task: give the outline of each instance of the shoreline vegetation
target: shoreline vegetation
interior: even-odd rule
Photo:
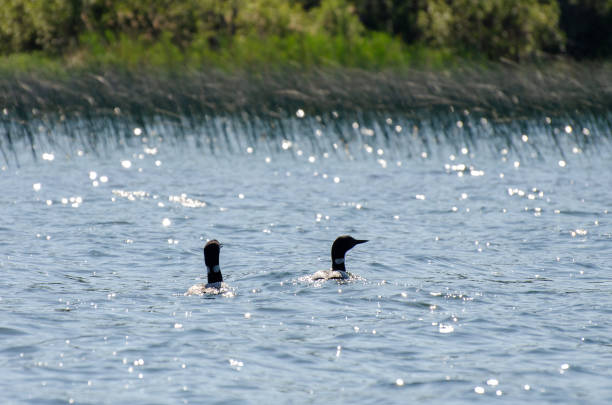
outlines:
[[[602,141],[610,139],[612,124],[612,89],[609,64],[572,64],[565,61],[543,66],[499,64],[485,67],[474,66],[442,71],[410,70],[376,72],[354,69],[277,70],[265,72],[190,71],[180,74],[156,71],[102,70],[78,70],[59,78],[31,73],[0,77],[0,157],[6,164],[19,166],[22,159],[17,152],[24,146],[29,149],[34,160],[39,160],[47,145],[60,145],[66,139],[86,152],[103,153],[106,146],[114,144],[123,146],[152,138],[191,145],[211,152],[249,153],[254,149],[283,151],[291,143],[307,145],[313,153],[346,150],[347,156],[358,151],[348,152],[353,141],[361,139],[366,146],[377,145],[391,150],[389,156],[410,157],[436,153],[438,145],[475,149],[483,138],[493,150],[519,150],[527,134],[541,133],[549,136],[543,143],[530,141],[531,156],[541,156],[541,147],[557,149],[562,158],[572,150],[595,151],[607,147]]]
[[[608,0],[324,0],[130,0],[51,0],[45,1],[7,0],[0,18],[0,56],[35,52],[61,59],[67,66],[82,66],[109,63],[130,67],[143,62],[168,68],[190,64],[202,64],[229,69],[236,63],[240,69],[253,63],[277,64],[298,63],[302,66],[336,66],[370,68],[402,66],[425,62],[434,65],[457,57],[496,61],[502,58],[520,62],[536,59],[544,55],[562,55],[579,59],[599,59],[612,57],[612,3]]]
[[[544,64],[517,64],[459,65],[443,70],[403,69],[372,71],[348,68],[317,68],[305,69],[287,68],[264,71],[242,70],[227,71],[216,69],[182,71],[106,69],[67,69],[56,75],[44,69],[37,71],[4,71],[0,76],[0,106],[5,116],[26,120],[42,114],[58,114],[65,117],[86,115],[91,118],[118,114],[178,119],[182,116],[198,117],[203,115],[245,113],[275,118],[290,117],[299,109],[309,114],[328,114],[334,111],[401,113],[405,116],[467,111],[494,121],[519,118],[590,114],[609,114],[612,110],[612,66],[608,63],[556,61]]]
[[[314,153],[350,149],[351,142],[359,138],[367,145],[377,145],[394,150],[389,156],[417,156],[435,153],[439,144],[475,149],[482,139],[496,150],[519,150],[526,134],[543,133],[549,136],[545,143],[530,143],[531,153],[540,156],[540,147],[556,148],[562,157],[574,147],[586,151],[606,147],[602,141],[610,138],[612,125],[612,87],[609,65],[560,63],[551,65],[503,65],[455,68],[448,71],[409,70],[375,72],[355,69],[276,70],[265,72],[190,71],[183,73],[120,70],[74,71],[59,78],[31,73],[0,77],[0,155],[6,164],[19,166],[18,145],[26,145],[36,161],[47,145],[62,143],[61,133],[83,150],[101,154],[109,144],[125,145],[162,134],[171,144],[182,141],[215,154],[221,151],[237,153],[255,149],[282,151],[290,143],[309,145]]]
[[[41,115],[64,117],[99,117],[120,115],[138,120],[153,117],[172,120],[218,114],[249,114],[273,117],[292,117],[299,108],[309,114],[329,114],[333,111],[350,111],[354,114],[373,112],[397,112],[408,116],[466,111],[493,120],[583,114],[609,115],[612,109],[612,1],[576,2],[572,0],[415,0],[186,0],[181,2],[132,0],[48,1],[9,0],[0,19],[0,110],[5,129]]]

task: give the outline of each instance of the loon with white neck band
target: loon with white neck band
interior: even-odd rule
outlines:
[[[209,240],[203,248],[205,264],[207,271],[207,284],[197,284],[189,288],[185,295],[221,294],[222,294],[228,291],[228,286],[224,283],[219,263],[220,250],[223,245],[216,240]]]
[[[367,242],[367,240],[357,240],[348,235],[344,235],[337,238],[334,242],[331,250],[332,268],[329,270],[325,270],[317,271],[311,278],[313,281],[335,279],[345,280],[351,278],[351,274],[346,271],[345,262],[345,254],[356,245]]]

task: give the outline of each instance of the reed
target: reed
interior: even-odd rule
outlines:
[[[591,138],[582,139],[581,128],[602,128],[601,135],[610,136],[612,104],[612,86],[609,66],[605,64],[575,64],[564,62],[551,65],[528,65],[461,66],[445,71],[429,71],[409,69],[387,70],[377,72],[344,68],[254,71],[189,70],[180,74],[174,71],[76,70],[50,74],[46,71],[17,72],[8,70],[0,77],[0,142],[5,162],[16,139],[28,142],[36,154],[35,146],[41,133],[63,133],[86,145],[122,141],[133,137],[133,128],[162,130],[177,142],[189,135],[201,134],[201,145],[209,145],[213,153],[221,143],[225,151],[244,150],[245,145],[261,144],[263,138],[274,148],[280,148],[280,139],[290,140],[299,134],[301,143],[309,143],[320,151],[359,139],[363,142],[395,144],[408,132],[421,150],[443,140],[451,145],[474,144],[481,138],[500,138],[493,143],[512,147],[513,139],[535,122],[550,126],[550,136],[553,142],[561,127],[548,124],[553,122],[573,126],[577,144],[589,143]],[[323,140],[317,138],[316,130],[322,128],[334,135]],[[430,135],[424,137],[422,128],[430,128]]]

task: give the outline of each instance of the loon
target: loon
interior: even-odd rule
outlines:
[[[346,271],[345,264],[345,256],[346,252],[353,248],[355,245],[367,242],[369,240],[357,240],[348,235],[344,235],[337,238],[334,242],[331,249],[332,268],[329,270],[324,270],[318,271],[312,275],[311,280],[315,281],[320,280],[338,279],[345,280],[351,278],[351,274]]]
[[[219,260],[220,250],[223,245],[217,240],[210,240],[204,247],[204,258],[207,271],[208,284],[197,284],[189,288],[185,295],[222,294],[228,292],[228,288],[227,284],[223,282],[223,279],[219,264]]]

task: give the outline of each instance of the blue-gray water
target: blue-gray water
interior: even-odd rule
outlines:
[[[297,124],[285,128],[286,136],[267,137],[252,144],[238,132],[217,146],[197,131],[175,140],[169,127],[136,129],[93,145],[58,132],[34,134],[36,158],[25,138],[3,146],[4,161],[0,175],[0,254],[0,402],[5,404],[232,403],[609,403],[612,399],[612,290],[611,261],[612,157],[608,127],[579,128],[558,121],[554,138],[542,119],[527,126],[528,132],[507,130],[504,136],[452,137],[461,125],[445,130],[400,128],[389,119],[392,137],[380,138],[377,129],[346,123],[358,133],[339,144],[332,129],[311,134]],[[370,240],[347,254],[347,268],[364,279],[348,283],[309,284],[299,278],[329,266],[330,243],[341,233]],[[226,281],[236,290],[234,298],[183,296],[186,289],[204,280],[202,245],[212,237],[222,241],[221,267]],[[587,134],[590,144],[577,142],[576,133]]]

